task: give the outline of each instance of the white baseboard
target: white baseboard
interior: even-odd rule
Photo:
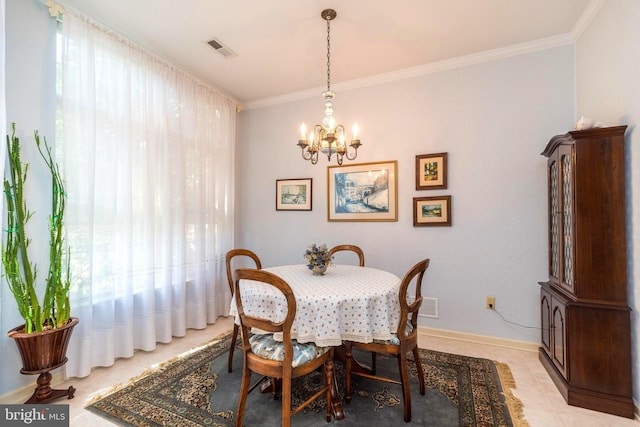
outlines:
[[[426,337],[437,337],[461,341],[506,348],[533,352],[537,352],[540,345],[539,343],[520,341],[500,338],[489,336],[438,329],[420,326],[418,326],[418,335]]]
[[[19,404],[24,403],[28,399],[29,399],[34,392],[37,385],[36,381],[38,377],[37,375],[33,375],[34,382],[0,396],[0,402],[8,404]],[[66,381],[62,370],[58,370],[58,372],[52,373],[51,386],[53,387]]]

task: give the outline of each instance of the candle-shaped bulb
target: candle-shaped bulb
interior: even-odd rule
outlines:
[[[306,127],[304,123],[302,123],[300,127],[300,131],[301,139],[304,140],[306,136]]]
[[[335,126],[335,118],[332,116],[331,116],[328,121],[328,124],[330,132],[334,132]]]
[[[354,123],[353,130],[353,140],[357,140],[358,138],[359,128],[357,124],[358,123]]]

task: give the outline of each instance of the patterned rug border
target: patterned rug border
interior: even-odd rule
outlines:
[[[495,365],[502,388],[502,394],[505,398],[505,402],[508,408],[514,427],[530,427],[524,416],[524,404],[514,395],[512,390],[516,388],[515,380],[509,366],[505,363],[493,360]]]
[[[146,369],[141,373],[136,376],[131,378],[125,383],[120,383],[115,385],[104,391],[100,391],[84,404],[83,408],[85,409],[103,399],[121,390],[130,386],[152,374],[156,374],[175,362],[191,355],[199,351],[215,344],[223,340],[232,333],[231,329],[220,334],[216,337],[202,344],[192,348],[163,362],[157,363]]]
[[[159,374],[171,366],[176,362],[202,350],[215,345],[229,336],[233,330],[228,330],[206,342],[190,349],[165,361],[151,366],[136,376],[131,378],[125,383],[119,383],[105,390],[98,391],[83,407],[91,412],[93,410],[89,407],[114,394],[122,390],[135,384],[151,375]],[[423,349],[435,353],[448,354],[460,357],[488,361],[492,363],[499,381],[500,393],[504,399],[512,423],[514,427],[530,427],[524,416],[524,408],[522,402],[513,394],[512,390],[516,388],[515,380],[508,365],[502,362],[470,356],[457,355],[452,353],[444,353],[433,350]],[[100,415],[120,424],[122,421],[105,413]]]

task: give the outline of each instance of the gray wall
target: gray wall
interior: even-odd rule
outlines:
[[[55,63],[56,21],[50,17],[44,4],[37,0],[7,0],[6,5],[6,94],[7,130],[11,122],[16,122],[16,135],[20,137],[23,148],[23,161],[31,163],[25,191],[25,198],[29,208],[34,214],[28,225],[27,233],[32,239],[30,247],[32,259],[39,266],[38,275],[40,281],[45,281],[48,265],[48,215],[50,211],[50,177],[38,154],[33,135],[35,129],[54,146],[56,97],[55,92]],[[15,343],[3,333],[24,323],[17,310],[15,302],[3,278],[0,288],[0,346],[0,395],[27,384],[35,384],[36,376],[20,375],[19,370],[22,366]],[[2,218],[3,225],[7,219]]]
[[[626,133],[627,209],[627,241],[629,300],[632,311],[632,334],[634,389],[634,399],[637,406],[640,401],[640,338],[638,334],[640,327],[640,138],[636,124],[640,121],[640,28],[640,3],[636,0],[618,0],[605,2],[595,19],[579,39],[576,45],[576,65],[577,115],[589,117],[601,122],[612,125],[625,124],[629,126]]]
[[[485,296],[496,296],[496,307],[508,320],[536,328],[539,324],[539,281],[547,279],[546,159],[539,154],[553,135],[569,131],[574,123],[574,51],[571,45],[368,87],[337,92],[335,107],[338,121],[349,128],[355,120],[360,125],[363,147],[355,163],[398,160],[398,222],[327,222],[327,159],[322,157],[316,166],[302,160],[296,142],[301,120],[309,126],[322,119],[323,107],[322,97],[243,111],[239,128],[237,203],[238,212],[236,245],[256,250],[266,266],[303,262],[302,252],[310,243],[352,243],[364,248],[367,265],[402,275],[417,261],[428,256],[432,261],[426,277],[425,294],[439,300],[439,319],[421,318],[423,326],[538,343],[540,331],[507,323],[494,312],[485,309]],[[312,177],[313,181],[313,210],[309,212],[275,211],[275,179]],[[449,163],[448,190],[415,191],[415,155],[447,151]],[[452,195],[452,227],[413,227],[413,197]]]

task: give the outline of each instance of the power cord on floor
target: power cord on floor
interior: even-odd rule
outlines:
[[[500,313],[497,309],[493,308],[493,312],[494,311],[506,322],[510,324],[513,324],[524,328],[541,330],[543,328],[536,326],[529,326],[525,325],[515,322],[508,320]]]

